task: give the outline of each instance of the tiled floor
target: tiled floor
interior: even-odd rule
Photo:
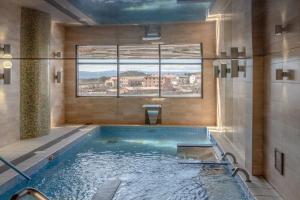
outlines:
[[[11,161],[45,144],[79,127],[83,125],[65,125],[67,126],[52,128],[50,134],[37,138],[22,140],[6,146],[1,148],[0,149],[0,155],[7,160]],[[4,164],[0,163],[0,166]]]

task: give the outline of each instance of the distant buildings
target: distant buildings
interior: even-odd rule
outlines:
[[[105,81],[104,85],[107,87],[116,88],[117,86],[117,77],[111,77],[111,78]]]
[[[189,82],[190,84],[201,83],[201,74],[195,74],[197,75],[192,74],[194,75],[189,76]]]
[[[184,85],[189,84],[189,78],[191,77],[187,76],[179,76],[178,79],[178,85]]]
[[[140,86],[142,85],[144,78],[145,77],[122,77],[121,75],[120,80],[120,86],[123,87],[127,86],[131,87]],[[116,88],[117,86],[117,77],[113,77],[109,78],[109,79],[105,81],[104,85],[107,87]]]
[[[196,74],[177,75],[173,74],[166,74],[161,77],[161,83],[162,91],[168,94],[173,95],[171,94],[177,95],[199,93],[201,86],[201,74],[200,73]],[[158,75],[146,75],[144,76],[121,76],[119,80],[120,88],[120,94],[127,95],[157,95],[160,82]],[[91,80],[86,80],[82,81],[79,85],[79,90],[82,95],[112,95],[116,94],[117,90],[117,77],[113,76],[101,81],[97,79]]]
[[[135,87],[142,86],[144,79],[144,77],[140,76],[121,76],[120,79],[120,86],[123,87]]]
[[[149,76],[144,77],[143,84],[144,87],[159,87],[159,76],[156,75],[154,76],[149,75]],[[173,76],[163,76],[161,79],[161,84],[164,88],[164,86],[169,86],[171,85],[172,77]]]

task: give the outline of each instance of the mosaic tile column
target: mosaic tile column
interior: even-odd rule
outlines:
[[[51,29],[51,19],[49,14],[35,10],[26,8],[22,8],[21,17],[21,42],[20,46],[21,52],[21,58],[20,66],[21,70],[20,79],[20,85],[21,95],[20,99],[21,109],[21,139],[37,137],[48,134],[50,130],[50,99],[49,76],[49,60],[44,58],[49,58],[49,52]]]

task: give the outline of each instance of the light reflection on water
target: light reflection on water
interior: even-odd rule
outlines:
[[[85,141],[77,145],[68,152],[62,156],[57,158],[33,176],[31,181],[22,183],[4,195],[0,197],[1,200],[7,199],[15,192],[25,187],[34,187],[40,190],[54,200],[90,200],[97,190],[105,180],[114,179],[119,178],[122,182],[113,200],[189,200],[193,199],[198,200],[220,200],[238,200],[246,199],[242,191],[236,181],[229,174],[226,168],[216,166],[212,167],[189,164],[178,164],[179,159],[176,155],[176,139],[168,143],[167,140],[163,141],[153,139],[153,135],[147,140],[144,135],[144,140],[135,140],[123,138],[111,131],[109,138],[108,133],[95,134]],[[152,131],[152,134],[158,134],[161,130]],[[177,138],[182,138],[182,135],[176,132]],[[144,132],[141,128],[139,132]]]

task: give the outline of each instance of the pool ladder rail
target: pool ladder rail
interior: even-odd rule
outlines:
[[[247,182],[251,182],[250,177],[248,173],[245,169],[239,167],[235,167],[233,170],[232,177],[235,177],[236,176],[238,172],[242,172],[245,176],[246,179],[244,180]]]
[[[23,172],[20,170],[13,164],[2,157],[0,155],[0,161],[1,161],[10,168],[14,170],[16,172],[23,177],[28,180],[31,180],[31,178]]]
[[[239,172],[243,173],[245,177],[245,181],[247,182],[251,182],[249,172],[248,174],[247,170],[244,169],[239,167],[235,167],[231,170],[233,171],[232,176],[233,177],[235,177],[238,173]],[[222,160],[224,161],[227,156],[228,156],[232,157],[233,165],[236,164],[237,164],[237,160],[234,154],[230,152],[226,152],[221,155],[222,156],[221,159]]]
[[[229,152],[224,152],[226,153],[222,154],[221,160],[223,160],[224,161],[227,156],[231,156],[233,160],[233,164],[237,164],[237,160],[235,156],[233,156],[235,155]]]
[[[46,195],[34,188],[26,188],[18,192],[14,195],[12,196],[10,200],[24,200],[29,198],[27,197],[34,197],[34,199],[39,200],[49,200],[49,199]]]

